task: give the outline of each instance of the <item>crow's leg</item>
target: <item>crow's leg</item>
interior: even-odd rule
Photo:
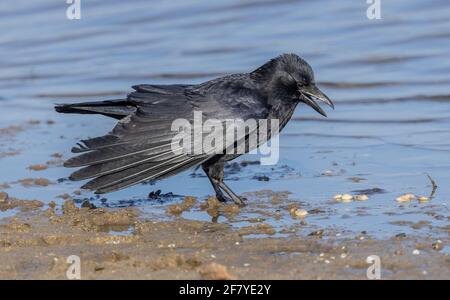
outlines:
[[[222,188],[225,192],[226,193],[232,198],[235,203],[236,204],[240,206],[245,206],[245,202],[238,196],[222,181],[219,184],[220,188]]]
[[[235,194],[223,181],[224,173],[224,163],[217,162],[209,165],[202,165],[203,169],[208,177],[216,193],[216,196],[219,201],[224,202],[231,200],[223,194],[222,190],[237,204],[241,206],[245,205],[242,199]]]
[[[216,198],[221,202],[226,202],[231,201],[231,199],[225,196],[220,188],[219,184],[220,182],[220,174],[216,174],[218,173],[213,171],[216,169],[209,166],[203,165],[202,167],[204,171],[211,183],[216,194]],[[222,181],[223,179],[223,171],[222,173]]]

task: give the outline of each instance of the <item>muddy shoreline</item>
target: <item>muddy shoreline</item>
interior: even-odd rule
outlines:
[[[441,249],[450,241],[446,239],[437,241],[427,236],[398,235],[386,240],[373,238],[366,234],[360,233],[351,238],[341,238],[338,232],[318,231],[302,236],[292,234],[285,237],[277,237],[273,229],[260,220],[254,220],[255,224],[244,228],[235,228],[227,224],[189,220],[180,217],[167,221],[154,221],[142,218],[138,208],[96,208],[76,206],[72,200],[66,200],[62,206],[47,205],[37,202],[32,205],[11,198],[20,210],[16,216],[0,220],[0,279],[65,279],[68,268],[67,258],[73,254],[81,258],[81,279],[367,279],[366,272],[369,265],[366,260],[369,255],[378,255],[381,260],[381,279],[445,279],[450,277],[450,257]],[[200,204],[224,212],[234,211],[229,207],[217,206],[213,199]],[[192,199],[186,199],[180,206],[192,204]]]

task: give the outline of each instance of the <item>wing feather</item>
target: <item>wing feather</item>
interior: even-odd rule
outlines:
[[[105,136],[82,140],[77,147],[73,147],[73,152],[81,154],[66,161],[64,166],[73,167],[83,167],[72,174],[69,179],[76,180],[92,179],[82,187],[93,190],[97,193],[106,193],[121,189],[141,182],[163,178],[173,175],[192,167],[196,166],[213,157],[215,153],[199,153],[173,152],[174,144],[178,145],[178,141],[174,141],[174,136],[178,133],[171,130],[173,119],[182,118],[192,121],[194,109],[201,109],[205,118],[214,118],[223,121],[239,114],[242,118],[259,118],[263,116],[264,111],[258,98],[248,87],[228,86],[221,81],[211,81],[210,85],[189,86],[185,85],[142,85],[134,86],[135,92],[129,94],[127,100],[136,108],[132,114],[121,119],[111,132]],[[228,140],[223,149],[232,148],[237,141]],[[214,86],[221,92],[214,92]],[[247,106],[253,109],[243,109]],[[247,115],[241,113],[247,110]]]

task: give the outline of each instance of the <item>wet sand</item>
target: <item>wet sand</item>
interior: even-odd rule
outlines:
[[[36,201],[31,206],[29,202],[15,199],[7,199],[0,204],[0,209],[5,209],[10,202],[22,211],[15,216],[3,219],[0,226],[0,279],[66,279],[66,272],[71,264],[66,263],[69,256],[76,255],[81,259],[81,279],[366,279],[367,257],[375,254],[381,258],[381,279],[445,279],[450,277],[450,259],[448,253],[441,250],[450,242],[448,238],[437,241],[429,237],[400,234],[385,240],[373,238],[363,232],[351,237],[340,237],[340,231],[313,231],[306,235],[289,234],[285,237],[277,237],[278,232],[261,219],[252,221],[252,225],[237,229],[230,225],[212,222],[189,220],[180,217],[170,221],[155,221],[142,219],[139,210],[135,208],[93,208],[86,204],[79,207],[71,200],[66,200],[61,207]],[[239,215],[239,208],[221,204],[211,198],[202,203],[196,203],[193,198],[186,198],[177,213],[182,216],[183,210],[198,205],[213,215],[219,211]],[[173,214],[173,208],[168,208],[167,214]],[[267,209],[266,214],[274,213]]]

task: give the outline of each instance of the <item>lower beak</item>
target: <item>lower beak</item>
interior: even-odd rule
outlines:
[[[315,111],[324,116],[327,117],[327,115],[325,112],[319,105],[315,100],[318,100],[326,104],[332,108],[334,109],[334,105],[332,101],[321,91],[314,85],[310,85],[312,86],[305,87],[301,89],[300,88],[300,92],[304,97],[300,100],[303,102],[313,108]]]

